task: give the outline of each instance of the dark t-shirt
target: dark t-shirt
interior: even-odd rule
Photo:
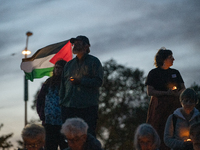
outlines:
[[[176,86],[178,90],[179,89],[181,88],[180,85],[181,83],[185,83],[184,82],[178,70],[170,68],[166,70],[159,68],[155,68],[151,70],[148,75],[146,80],[145,85],[149,85],[154,87],[155,90],[166,91],[170,89],[172,89],[173,86]]]

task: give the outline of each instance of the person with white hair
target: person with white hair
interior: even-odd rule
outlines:
[[[139,125],[136,130],[135,132],[134,141],[134,146],[136,150],[158,150],[160,146],[160,138],[158,134],[154,128],[149,124],[148,123],[144,123],[140,125]]]
[[[28,124],[23,128],[22,133],[21,135],[24,142],[24,148],[27,150],[44,150],[45,140],[45,130],[43,126],[38,124]]]
[[[101,143],[94,137],[89,133],[87,133],[88,127],[87,123],[82,119],[80,118],[70,118],[65,121],[66,122],[62,125],[61,132],[61,133],[65,135],[69,147],[64,150],[102,150],[101,145]]]

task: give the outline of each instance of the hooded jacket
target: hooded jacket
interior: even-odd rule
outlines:
[[[183,149],[184,147],[184,140],[186,140],[190,138],[189,135],[189,130],[190,126],[198,121],[200,121],[200,112],[195,108],[194,107],[194,111],[193,115],[189,121],[187,121],[181,112],[181,109],[183,108],[177,108],[174,112],[174,113],[170,115],[167,120],[165,127],[164,136],[164,140],[165,144],[173,150],[174,149]],[[174,128],[173,119],[173,114],[177,117],[176,123]]]

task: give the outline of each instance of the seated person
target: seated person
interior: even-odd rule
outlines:
[[[196,92],[192,89],[191,88],[187,88],[181,93],[180,98],[180,102],[182,106],[181,108],[177,108],[174,112],[174,113],[169,116],[166,123],[164,134],[164,141],[167,146],[172,149],[178,149],[191,150],[193,149],[192,144],[189,133],[190,126],[195,123],[199,121],[200,121],[200,113],[195,107],[197,103],[197,96]]]
[[[190,137],[192,141],[193,145],[193,149],[196,150],[200,150],[200,122],[193,124],[190,128]]]
[[[24,144],[24,148],[27,150],[44,150],[45,140],[45,130],[43,126],[38,124],[27,124],[22,131],[22,134],[21,134]]]
[[[102,150],[101,145],[101,143],[94,137],[91,134],[87,133],[88,127],[87,123],[82,119],[80,118],[70,118],[65,121],[66,122],[62,125],[61,132],[61,133],[65,135],[69,147],[64,150]]]
[[[134,141],[134,146],[136,150],[158,150],[158,149],[160,146],[160,138],[156,131],[150,124],[144,123],[140,125],[139,125],[136,130],[135,132]]]

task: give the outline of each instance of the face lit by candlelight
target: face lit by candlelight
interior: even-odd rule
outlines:
[[[190,114],[193,110],[195,106],[196,105],[194,100],[189,99],[185,98],[184,97],[181,101],[181,103],[183,110],[186,114]]]

